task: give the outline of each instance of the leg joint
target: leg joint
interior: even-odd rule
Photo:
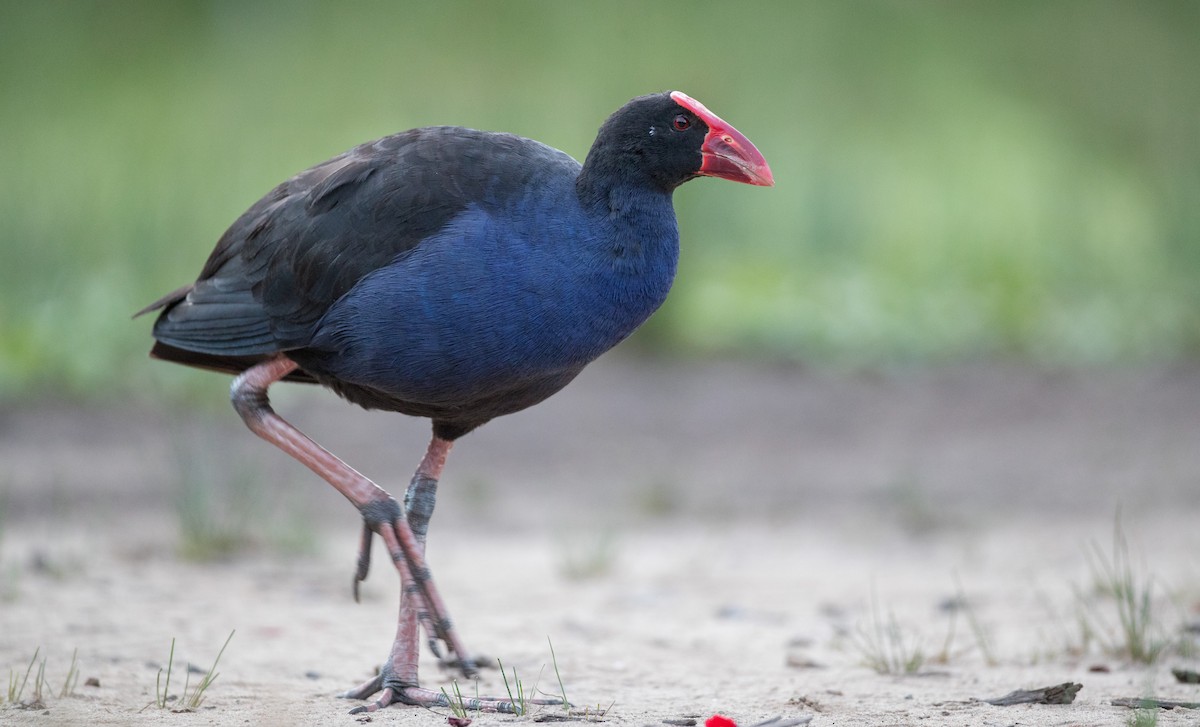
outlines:
[[[244,374],[235,378],[231,386],[230,396],[233,406],[238,413],[245,421],[249,422],[260,418],[264,410],[270,411],[270,406],[266,388],[247,381]]]
[[[231,400],[235,408],[249,426],[260,420],[271,411],[266,391],[270,385],[286,376],[297,368],[297,364],[284,356],[278,356],[250,367],[235,378],[231,385]]]
[[[381,525],[396,523],[402,515],[401,505],[393,498],[389,496],[385,499],[374,500],[361,507],[360,511],[366,524],[372,531],[376,531]]]

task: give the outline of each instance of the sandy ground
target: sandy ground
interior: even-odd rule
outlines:
[[[1200,370],[1189,368],[1056,372],[981,365],[939,370],[851,374],[730,363],[672,364],[605,359],[549,403],[490,425],[461,441],[450,459],[430,537],[430,562],[468,646],[514,667],[524,684],[557,693],[548,637],[571,701],[610,724],[643,726],[725,712],[744,726],[773,715],[811,718],[814,725],[1122,725],[1135,714],[1110,700],[1147,695],[1200,702],[1200,685],[1177,683],[1171,668],[1199,668],[1200,601]],[[0,674],[21,674],[39,646],[49,684],[42,709],[0,705],[0,724],[348,725],[364,721],[333,695],[367,677],[390,643],[398,586],[380,561],[356,606],[349,588],[358,529],[357,513],[330,488],[245,432],[232,413],[44,405],[0,411]],[[400,491],[425,444],[425,423],[363,412],[320,392],[281,393],[279,410],[393,492]],[[1095,588],[1093,546],[1111,554],[1114,515],[1119,507],[1136,574],[1153,581],[1154,636],[1180,643],[1153,665],[1138,665],[1103,648],[1120,640],[1114,604]],[[249,544],[212,563],[181,558],[180,496],[211,493],[214,507],[257,524]],[[198,712],[176,713],[153,706],[156,676],[176,638],[175,695],[185,661],[207,668],[233,629],[216,681]],[[913,674],[880,674],[867,666],[877,626],[894,623],[903,642],[898,655],[925,657]],[[1071,705],[990,706],[977,700],[1068,681],[1084,685]],[[447,712],[395,707],[369,716],[374,724],[444,724]],[[1158,725],[1199,725],[1200,710],[1160,711]],[[559,712],[547,707],[533,716],[477,715],[475,726],[529,721]],[[75,648],[81,675],[73,696],[58,696]],[[422,669],[427,686],[448,686],[450,679],[429,656]],[[497,669],[483,672],[479,693],[504,694]],[[227,381],[213,375],[213,398],[221,399]]]

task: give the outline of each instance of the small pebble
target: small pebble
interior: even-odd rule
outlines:
[[[801,669],[821,669],[825,668],[823,664],[811,658],[799,655],[789,655],[786,660],[786,666]]]

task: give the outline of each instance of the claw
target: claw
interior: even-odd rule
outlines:
[[[356,707],[350,710],[349,714],[371,713],[386,707],[394,702],[395,691],[390,687],[384,689],[379,698],[373,702],[369,704]]]
[[[469,669],[472,674],[472,679],[478,678],[480,669],[492,668],[496,668],[496,661],[490,657],[480,654],[476,654],[468,660],[458,659],[451,656],[446,656],[438,660],[438,668],[451,672],[457,669]]]
[[[354,599],[356,603],[360,602],[359,584],[366,579],[369,571],[371,552],[372,539],[374,534],[369,523],[364,521],[364,525],[360,543],[360,548],[357,562],[355,575],[352,586]]]
[[[448,670],[459,670],[468,678],[478,678],[479,668],[490,665],[487,657],[471,658],[463,658],[439,657],[438,665],[441,669]]]
[[[442,642],[438,641],[438,637],[430,636],[427,643],[430,644],[430,651],[433,651],[433,655],[438,657],[438,661],[442,661],[446,658],[442,654]],[[430,624],[424,623],[426,633],[431,633],[430,628]]]
[[[353,689],[337,694],[338,698],[364,700],[381,690],[383,686],[384,676],[382,671],[366,682]]]

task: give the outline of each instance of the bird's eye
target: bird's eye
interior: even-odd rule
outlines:
[[[690,127],[691,123],[690,119],[685,114],[677,114],[673,120],[673,129],[677,131],[685,131]]]

